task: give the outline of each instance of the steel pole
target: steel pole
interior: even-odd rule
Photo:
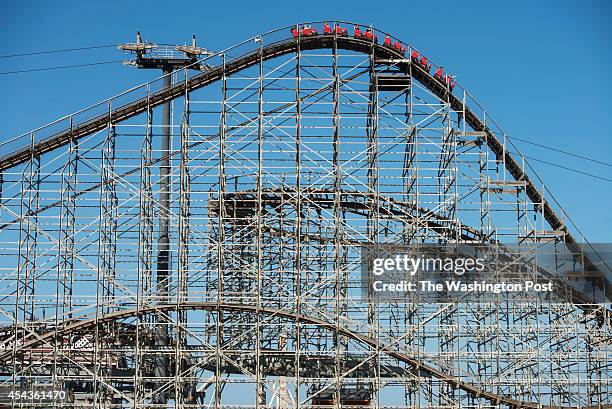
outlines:
[[[160,164],[160,179],[159,183],[160,193],[159,226],[157,268],[157,282],[158,302],[163,304],[167,302],[168,294],[168,280],[170,267],[169,246],[169,223],[170,195],[170,189],[169,176],[171,168],[170,163],[170,102],[163,103],[162,123],[161,159]],[[171,88],[171,70],[168,68],[163,68],[163,89]]]
[[[169,214],[171,202],[170,197],[170,181],[169,177],[171,169],[170,160],[170,131],[171,117],[170,102],[165,102],[162,108],[162,132],[159,188],[160,192],[158,249],[157,260],[157,301],[161,304],[167,303],[169,298],[168,289],[171,264],[170,263],[169,238],[170,231]],[[154,378],[168,378],[168,361],[166,355],[162,352],[155,357]],[[156,345],[163,350],[169,344],[168,331],[164,318],[159,315],[158,320],[159,325],[156,337]],[[171,85],[171,67],[163,67],[163,88],[168,89]],[[166,403],[167,399],[165,392],[158,392],[154,398],[154,403]]]

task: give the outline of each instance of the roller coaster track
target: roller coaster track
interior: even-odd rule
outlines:
[[[365,194],[361,192],[344,190],[341,194],[342,198],[338,203],[341,208],[355,214],[371,212],[377,212],[381,218],[391,218],[419,228],[423,228],[449,240],[456,239],[455,232],[459,231],[459,237],[463,242],[478,243],[486,243],[496,245],[498,249],[509,261],[513,258],[511,249],[486,235],[480,230],[453,220],[448,220],[430,209],[418,206],[413,203],[399,201],[383,195]],[[229,218],[229,222],[238,223],[242,218],[241,211],[253,215],[256,210],[257,191],[240,191],[238,192],[225,192],[224,199],[226,213],[234,216]],[[332,209],[334,204],[333,191],[324,189],[308,189],[301,193],[303,206],[314,206],[319,209]],[[289,200],[296,192],[288,188],[281,189],[262,189],[262,204],[273,207]],[[592,299],[572,287],[571,292],[571,300],[587,313],[593,313],[601,319],[605,320],[604,310],[591,305]],[[276,229],[269,226],[262,226],[264,231],[284,237],[293,237],[293,233],[289,231]],[[537,266],[542,276],[560,284],[564,285],[562,280]],[[325,242],[330,239],[310,235],[309,239]],[[213,212],[218,208],[218,201],[212,200]],[[354,241],[352,244],[363,244]]]
[[[376,339],[357,333],[351,330],[312,316],[296,313],[280,309],[273,309],[260,306],[233,303],[201,302],[184,302],[179,304],[163,305],[155,305],[137,309],[121,310],[104,315],[84,320],[67,321],[61,329],[49,331],[38,335],[34,338],[23,343],[21,349],[26,350],[37,346],[44,342],[48,342],[58,337],[75,332],[85,332],[93,329],[98,325],[123,319],[156,313],[164,313],[176,311],[203,310],[208,311],[227,312],[256,313],[278,317],[316,326],[337,332],[341,335],[360,342],[412,367],[414,372],[422,376],[432,376],[469,393],[476,397],[484,398],[495,405],[504,404],[512,408],[523,408],[544,409],[561,408],[557,406],[549,406],[534,402],[525,402],[512,399],[486,391],[471,383],[463,381],[456,377],[450,377],[440,370],[425,363],[421,360],[407,354],[393,350],[392,346],[381,345]],[[0,354],[0,362],[4,362],[11,358],[11,350]],[[596,408],[611,408],[612,405],[603,405]]]
[[[453,234],[458,228],[462,240],[470,242],[476,241],[480,242],[485,239],[485,235],[475,228],[461,224],[461,225],[452,220],[444,220],[443,217],[429,209],[417,206],[413,203],[401,202],[389,197],[382,195],[365,194],[361,192],[344,190],[342,194],[342,198],[339,204],[341,208],[356,213],[371,211],[378,211],[381,217],[395,217],[402,221],[434,232],[449,239],[455,238]],[[251,211],[255,210],[256,191],[242,191],[238,192],[228,192],[223,195],[226,208],[235,202],[235,209],[225,209],[231,214],[232,210],[247,209]],[[330,209],[333,204],[333,191],[324,189],[309,189],[302,193],[302,200],[317,207]],[[297,192],[288,189],[263,189],[262,194],[262,202],[273,207],[275,203],[281,203],[284,199],[288,199]],[[240,203],[246,203],[246,205],[241,207]],[[249,206],[249,202],[254,204]]]

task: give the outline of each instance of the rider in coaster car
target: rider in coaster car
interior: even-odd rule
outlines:
[[[312,36],[317,34],[317,32],[316,28],[312,28],[309,24],[302,29],[301,34],[303,36]]]
[[[393,46],[396,50],[402,52],[400,53],[405,54],[406,50],[406,47],[401,44],[401,43],[397,41],[395,42],[394,42]]]
[[[335,31],[337,35],[346,36],[348,35],[348,30],[337,25],[335,25]]]
[[[423,56],[421,56],[419,60],[420,65],[428,72],[430,71],[432,64],[427,62],[427,58]]]
[[[441,67],[438,67],[434,75],[434,79],[435,78],[439,80],[443,80],[443,67],[439,66]]]
[[[389,34],[387,34],[384,41],[383,45],[389,47],[391,46],[391,39]]]
[[[452,91],[456,84],[456,82],[454,78],[447,74],[445,77],[445,81],[451,91]]]
[[[374,42],[377,43],[377,38],[376,34],[373,33],[372,29],[368,27],[363,35],[363,36],[369,40],[375,39],[374,40]]]
[[[355,25],[354,30],[354,37],[357,38],[361,38],[362,36],[361,30],[360,29],[358,25]]]

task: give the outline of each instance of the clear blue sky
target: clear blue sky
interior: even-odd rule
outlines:
[[[604,0],[564,1],[397,1],[295,1],[273,2],[247,1],[195,1],[191,2],[119,1],[4,2],[0,16],[0,55],[134,41],[135,30],[140,29],[146,39],[162,43],[184,43],[195,32],[201,44],[211,49],[222,49],[255,34],[288,24],[311,20],[340,19],[370,24],[389,32],[421,49],[448,69],[487,109],[508,134],[612,163],[612,75],[612,2]],[[154,72],[127,68],[118,63],[93,67],[0,76],[3,97],[0,101],[0,140],[11,137],[153,78]],[[592,242],[612,242],[612,184],[533,162],[544,181]],[[125,58],[113,47],[83,52],[41,55],[23,58],[0,58],[0,72]],[[612,168],[579,160],[521,143],[521,148],[527,155],[612,178]]]

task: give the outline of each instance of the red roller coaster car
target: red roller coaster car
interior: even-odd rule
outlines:
[[[438,67],[435,72],[433,77],[451,90],[456,86],[456,80],[451,76],[444,73],[443,67]],[[291,31],[293,38],[314,36],[318,35],[317,29],[309,25],[304,25],[301,30],[296,26],[292,27]],[[358,39],[366,39],[378,44],[377,36],[369,26],[363,33],[359,25],[355,25],[353,36]],[[432,67],[432,63],[428,62],[427,58],[415,50],[412,50],[410,57],[413,63],[417,64],[429,73]],[[329,35],[348,36],[348,30],[334,23],[333,29],[328,22],[324,22],[323,27],[323,35]],[[386,34],[383,46],[393,49],[405,55],[407,47],[398,41],[392,42],[390,34]]]
[[[443,67],[438,67],[434,75],[434,78],[446,86],[448,86],[451,92],[456,84],[456,82],[452,76],[443,73]]]
[[[316,28],[309,26],[311,25],[307,25],[303,27],[301,31],[298,31],[298,26],[292,27],[291,31],[293,38],[296,38],[300,36],[305,37],[314,36],[318,35]]]

